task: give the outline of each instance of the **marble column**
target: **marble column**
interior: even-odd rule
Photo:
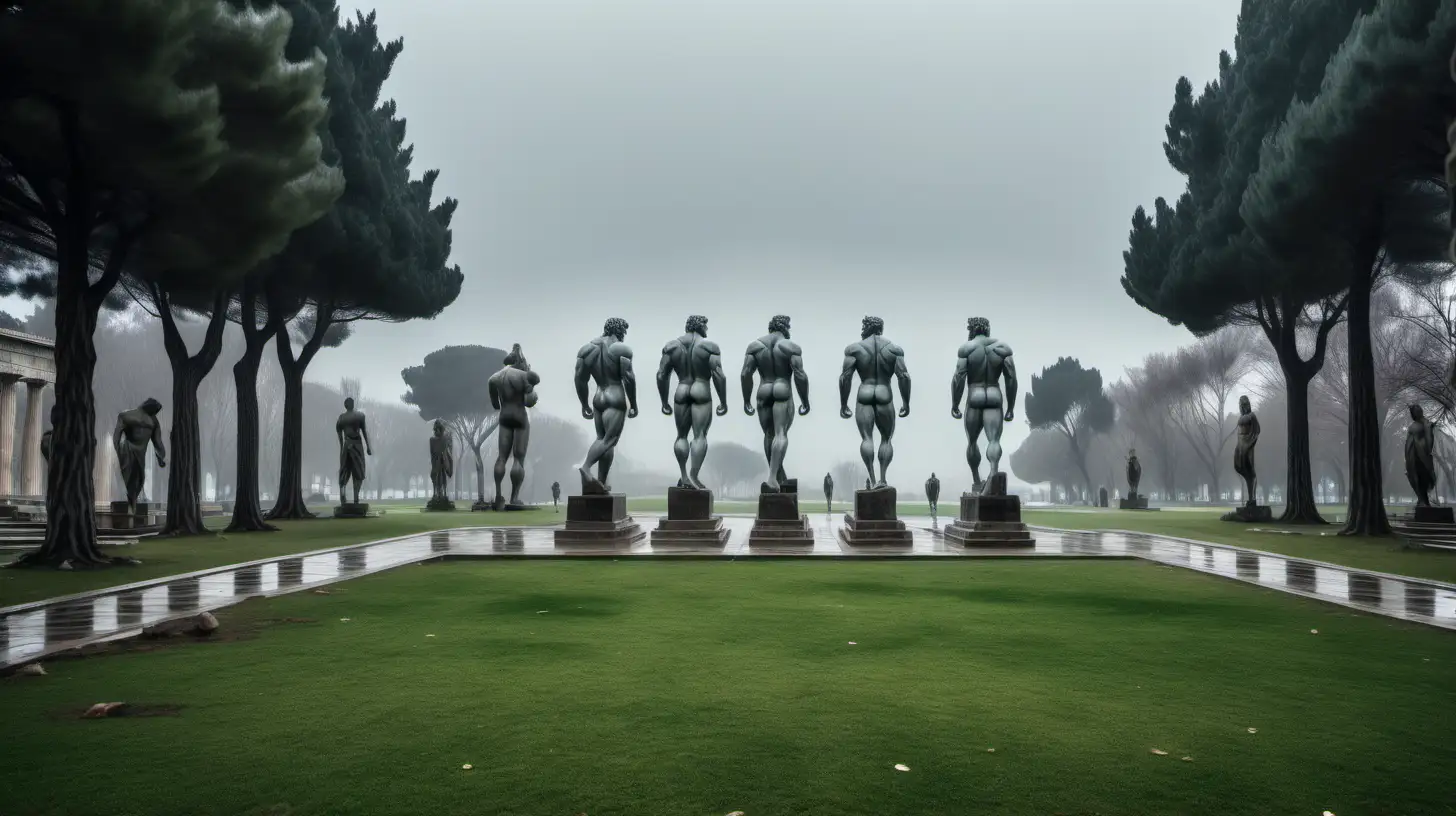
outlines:
[[[14,431],[16,422],[17,400],[15,385],[19,378],[14,375],[0,375],[0,497],[14,494],[13,468],[14,464]]]
[[[93,474],[95,501],[101,504],[105,504],[111,502],[113,476],[117,468],[113,443],[111,437],[98,437]]]
[[[27,405],[24,422],[21,456],[21,494],[30,497],[42,497],[45,491],[44,462],[40,454],[40,441],[43,431],[43,415],[41,409],[46,382],[42,380],[28,379],[24,381],[27,387]]]

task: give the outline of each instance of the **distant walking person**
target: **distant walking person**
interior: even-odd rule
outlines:
[[[834,482],[830,473],[826,473],[824,480],[823,486],[826,502],[826,513],[832,513],[832,501],[834,486]]]
[[[559,502],[561,491],[561,487],[559,481],[554,481],[551,486],[551,491],[553,499],[553,505],[558,513],[559,511]]]
[[[930,477],[925,484],[925,489],[927,498],[933,518],[938,516],[938,499],[940,492],[940,481],[933,471]]]

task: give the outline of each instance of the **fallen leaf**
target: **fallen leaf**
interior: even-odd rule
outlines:
[[[1190,762],[1194,761],[1192,760],[1194,759],[1190,756],[1185,756],[1181,758],[1181,761]]]
[[[468,763],[462,765],[462,769],[467,770],[471,770],[473,769],[473,765]]]
[[[340,619],[341,622],[348,622],[352,619],[345,617]]]
[[[1165,756],[1169,754],[1166,751],[1156,748],[1151,749],[1151,753],[1158,756]]]
[[[986,753],[995,753],[996,749],[994,748],[988,748]]]
[[[893,767],[898,771],[907,772],[911,769],[907,765],[901,764],[897,764]]]
[[[1318,630],[1316,629],[1311,629],[1310,632],[1312,634],[1318,634]]]
[[[745,813],[742,811],[734,811],[727,814],[726,816],[745,816]]]
[[[436,636],[433,634],[426,634],[425,636],[428,638],[432,638]]]
[[[1335,814],[1331,811],[1326,810],[1322,812],[1322,816],[1335,816]]]
[[[17,673],[24,676],[43,676],[47,674],[42,665],[38,663],[30,663],[22,667]]]
[[[847,643],[849,644],[847,645],[857,645],[857,642],[851,641]]]
[[[1251,727],[1247,729],[1247,733],[1253,734],[1257,733],[1257,728]]]
[[[535,614],[544,614],[550,611],[548,610],[540,610]]]
[[[323,589],[312,589],[313,594],[322,595],[328,595],[332,594],[329,590]]]

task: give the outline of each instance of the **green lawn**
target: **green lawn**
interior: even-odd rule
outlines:
[[[588,814],[592,816],[842,814],[1451,814],[1456,753],[1443,712],[1455,710],[1456,635],[1148,563],[554,562],[444,563],[362,577],[325,596],[302,593],[222,611],[223,632],[252,633],[243,639],[48,663],[48,677],[8,679],[0,696],[0,783],[6,815],[162,814]],[[174,716],[82,721],[76,714],[100,700],[184,707]]]
[[[564,516],[549,509],[506,513],[420,513],[417,508],[388,508],[386,513],[376,518],[351,520],[322,517],[314,520],[277,522],[278,533],[219,534],[214,537],[158,538],[144,539],[136,545],[111,551],[141,559],[140,566],[71,571],[0,569],[0,606],[9,606],[63,595],[242,562],[400,536],[448,527],[553,524]],[[208,519],[209,526],[221,529],[227,525],[228,517]]]
[[[1184,537],[1257,549],[1364,569],[1456,583],[1456,553],[1438,551],[1405,549],[1399,539],[1337,536],[1338,524],[1319,527],[1271,524],[1242,524],[1218,520],[1222,510],[1170,510],[1155,512],[1139,512],[1112,510],[1081,510],[1077,511],[1029,510],[1024,515],[1026,523],[1068,529],[1120,529]],[[1259,532],[1254,529],[1287,531],[1288,534]]]

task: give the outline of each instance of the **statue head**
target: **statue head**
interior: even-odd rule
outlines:
[[[162,404],[154,398],[149,398],[144,401],[140,407],[146,413],[152,416],[156,416],[162,409]]]
[[[786,315],[776,315],[769,321],[768,330],[771,333],[778,333],[782,335],[787,339],[790,335],[790,317]]]
[[[346,397],[344,401],[344,406],[347,411],[353,411],[355,407],[355,400],[351,397]]]
[[[513,367],[522,370],[529,370],[529,366],[518,342],[512,346],[512,350],[506,355],[503,361],[504,366]]]
[[[687,318],[685,326],[685,332],[692,334],[696,334],[703,337],[707,337],[707,328],[708,318],[701,315],[692,315]]]
[[[618,341],[624,340],[629,324],[623,319],[615,317],[608,319],[605,323],[603,331],[603,336],[610,336],[615,337]]]
[[[933,471],[930,478],[933,480],[936,479],[936,476],[934,472]]]
[[[870,316],[865,316],[862,321],[862,338],[866,338],[874,336],[883,334],[884,323],[881,318]]]
[[[981,317],[970,317],[967,322],[967,326],[970,338],[973,339],[978,336],[989,336],[990,324],[988,319]]]
[[[1244,395],[1239,397],[1239,405],[1240,413],[1244,415],[1250,414],[1252,410],[1250,401],[1247,395]]]
[[[1409,407],[1409,412],[1412,419],[1416,421],[1424,421],[1424,414],[1423,407],[1417,403],[1412,403]]]
[[[442,420],[436,419],[433,425],[433,432],[435,437],[442,437],[445,432],[445,426]]]
[[[1136,459],[1137,455],[1135,449],[1129,449],[1128,459]]]

